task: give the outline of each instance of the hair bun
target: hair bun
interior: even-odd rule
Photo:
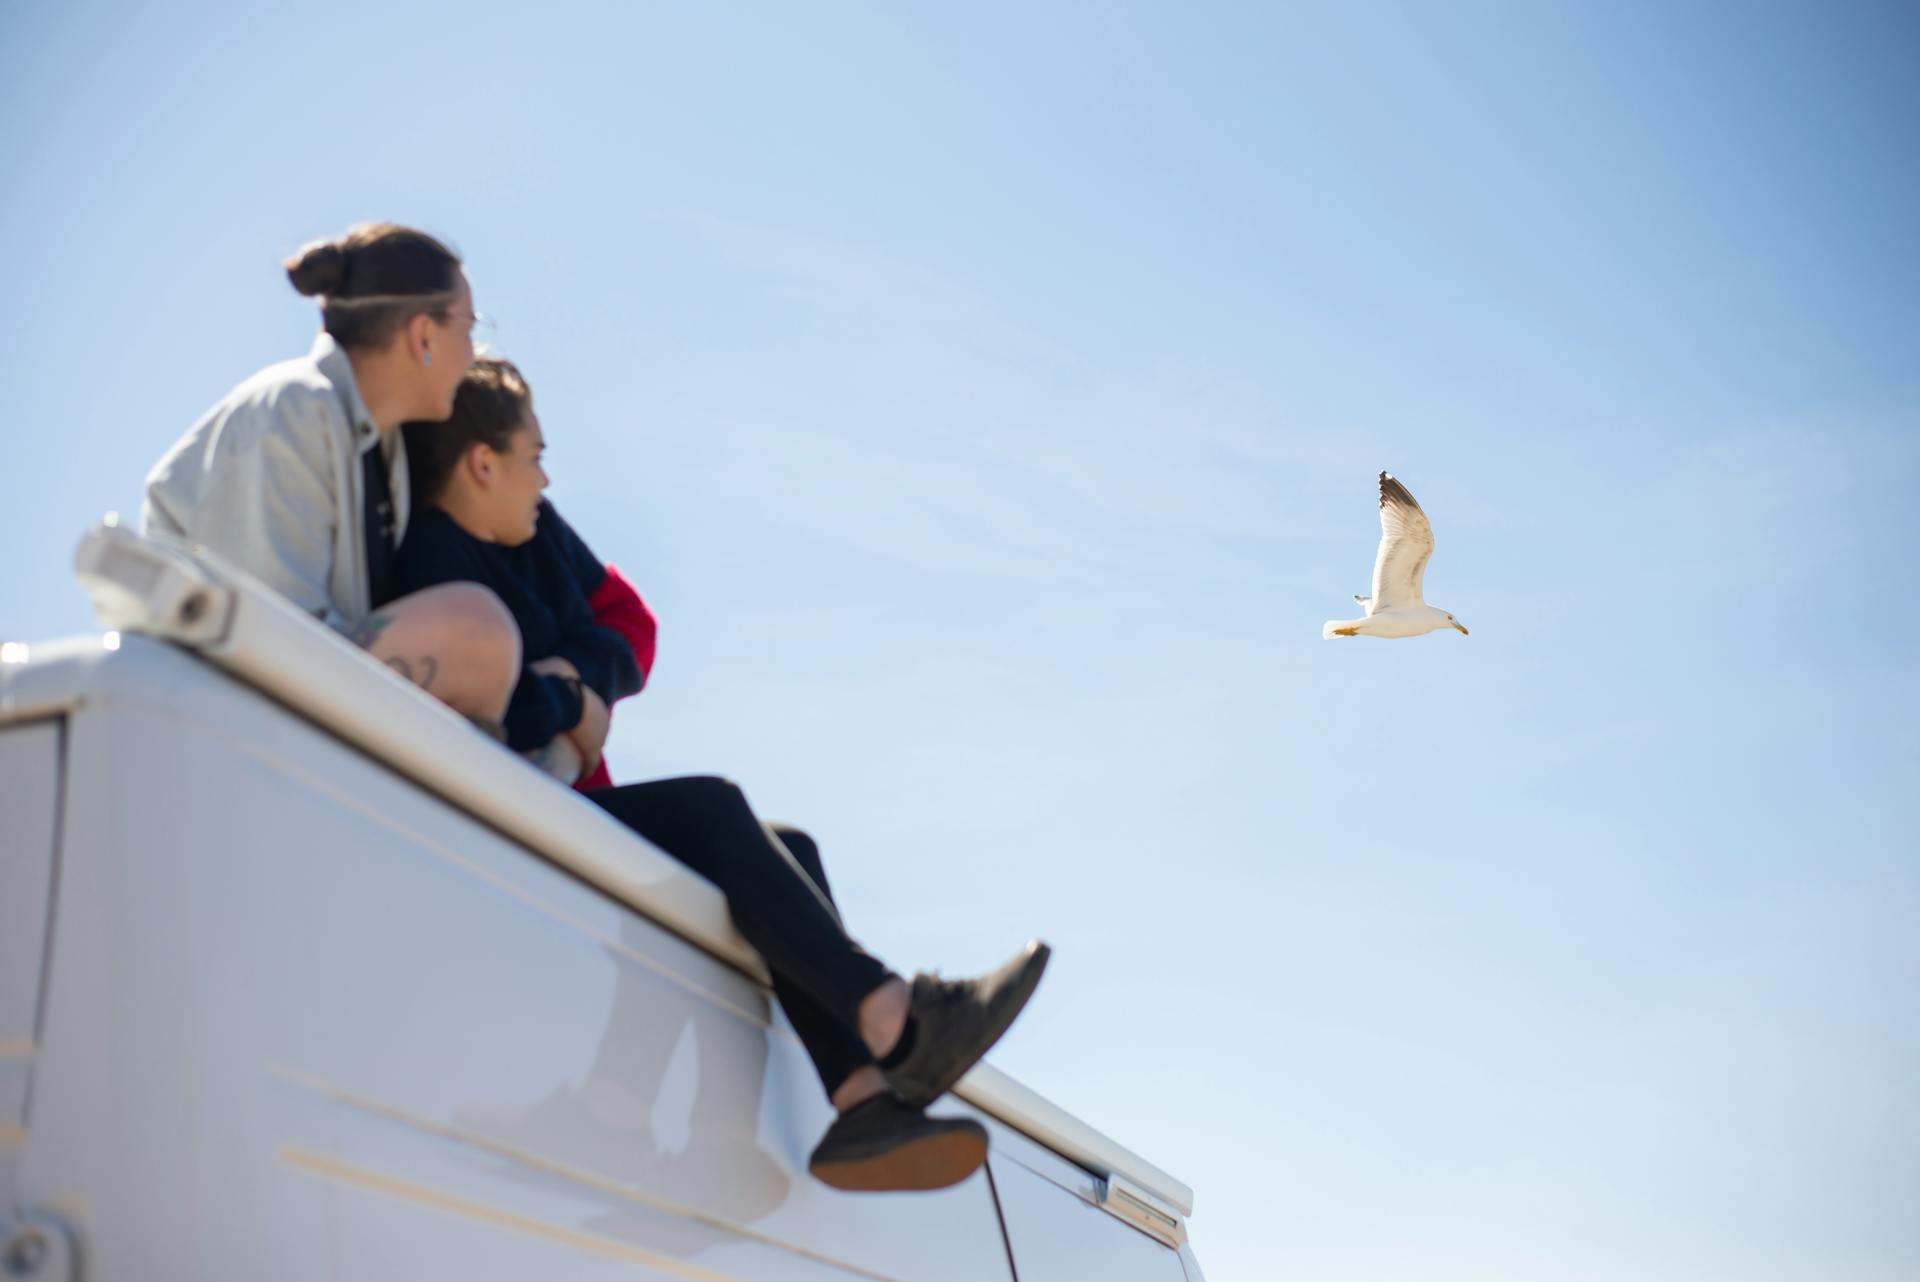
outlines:
[[[347,265],[347,253],[336,240],[311,242],[283,263],[293,287],[304,297],[336,295],[344,283]]]

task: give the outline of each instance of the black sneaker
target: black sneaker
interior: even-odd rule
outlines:
[[[992,973],[975,979],[951,981],[927,974],[917,975],[912,983],[910,1013],[913,1041],[900,1063],[880,1065],[887,1081],[908,1104],[923,1107],[948,1092],[1007,1030],[1037,987],[1051,953],[1048,944],[1033,940],[1019,955]]]
[[[888,1092],[863,1102],[836,1119],[809,1158],[809,1169],[813,1176],[829,1186],[848,1191],[924,1191],[949,1187],[967,1178],[985,1162],[989,1140],[984,1126],[968,1117],[931,1117]]]

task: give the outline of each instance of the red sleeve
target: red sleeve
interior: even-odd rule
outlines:
[[[656,653],[657,618],[637,591],[612,564],[608,564],[602,582],[589,599],[595,623],[618,632],[629,642],[643,681],[649,677]]]
[[[590,596],[589,603],[596,624],[613,630],[621,635],[631,647],[643,684],[649,676],[656,652],[657,618],[633,586],[611,565],[607,565],[601,584]],[[574,784],[576,790],[583,791],[613,786],[604,753],[594,771]]]

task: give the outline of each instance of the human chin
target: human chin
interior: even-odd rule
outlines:
[[[512,527],[513,533],[506,541],[507,545],[516,547],[532,541],[537,532],[537,508],[523,516],[518,524]]]

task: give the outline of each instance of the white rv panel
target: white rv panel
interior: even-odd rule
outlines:
[[[1022,1164],[996,1152],[989,1158],[1019,1282],[1187,1282],[1180,1251],[1135,1229]]]
[[[60,721],[51,719],[0,728],[0,777],[7,781],[6,800],[0,814],[0,1060],[25,1055],[33,1040],[54,862],[60,766]],[[0,1111],[0,1124],[17,1120]]]
[[[37,1016],[56,855],[61,739],[61,721],[50,719],[0,727],[0,780],[4,780],[5,795],[0,804],[0,1211],[13,1205],[14,1174],[24,1136],[25,1112],[37,1041]]]
[[[984,1177],[935,1195],[838,1194],[805,1175],[805,1155],[831,1115],[810,1065],[757,983],[266,700],[165,647],[130,645],[120,661],[145,666],[144,696],[114,693],[72,714],[66,854],[40,1076],[22,1172],[23,1201],[42,1206],[86,1189],[89,1249],[99,1277],[296,1278],[326,1259],[345,1276],[421,1276],[390,1261],[435,1261],[426,1274],[464,1277],[599,1276],[582,1261],[644,1263],[666,1276],[797,1279],[855,1277],[971,1280],[1007,1276],[1005,1249]]]

